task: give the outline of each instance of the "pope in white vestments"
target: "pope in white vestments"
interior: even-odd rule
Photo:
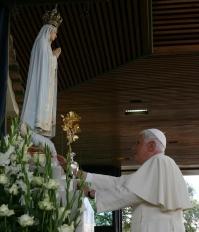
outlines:
[[[129,206],[133,206],[134,208],[131,230],[133,232],[185,232],[183,214],[183,210],[187,209],[192,207],[189,198],[186,184],[181,172],[176,164],[174,160],[164,154],[166,146],[166,137],[159,129],[149,129],[143,131],[140,133],[136,147],[135,159],[142,165],[136,172],[130,175],[126,175],[119,177],[115,177],[103,175],[87,173],[86,181],[91,182],[91,186],[96,192],[96,203],[98,212],[109,211],[115,210]]]

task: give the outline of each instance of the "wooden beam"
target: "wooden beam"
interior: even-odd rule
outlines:
[[[2,0],[0,4],[1,7],[1,5],[3,6],[11,8],[16,6],[27,5],[41,5],[52,4],[56,4],[60,5],[58,4],[74,3],[76,2],[77,3],[86,3],[94,1],[92,0],[36,0],[32,1],[24,0],[14,0],[16,1],[10,0]],[[105,0],[96,0],[99,1],[107,1]]]
[[[198,53],[199,51],[199,45],[185,45],[179,46],[181,45],[178,45],[174,46],[168,46],[158,47],[154,47],[154,55],[167,55],[174,54],[172,55],[177,54],[186,54],[191,53],[189,54]]]

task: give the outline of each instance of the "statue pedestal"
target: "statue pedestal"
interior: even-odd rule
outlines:
[[[81,221],[78,227],[75,232],[94,232],[95,221],[94,216],[94,211],[88,199],[89,198],[84,198],[83,205],[83,212],[81,217]]]

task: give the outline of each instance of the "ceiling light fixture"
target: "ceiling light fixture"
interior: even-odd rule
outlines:
[[[135,115],[140,114],[138,115],[143,114],[148,114],[148,110],[146,109],[129,109],[125,110],[125,112],[126,115],[133,114]]]

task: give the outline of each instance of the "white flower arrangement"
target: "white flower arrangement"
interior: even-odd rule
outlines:
[[[29,130],[24,137],[21,136],[19,128],[19,123],[18,119],[14,119],[11,127],[10,134],[4,137],[0,142],[0,231],[9,232],[45,232],[74,232],[80,222],[80,218],[82,211],[83,192],[84,184],[83,178],[80,178],[79,189],[71,191],[74,163],[72,166],[73,159],[71,156],[72,152],[71,145],[78,137],[75,134],[79,128],[75,122],[75,130],[72,131],[73,125],[75,121],[74,113],[70,112],[64,122],[64,123],[69,122],[70,126],[70,132],[66,137],[70,140],[67,140],[68,151],[66,155],[65,176],[59,182],[53,178],[53,169],[51,154],[47,146],[42,150],[44,151],[33,155],[29,154],[29,149],[32,145],[31,140],[31,133]],[[65,191],[65,199],[59,196],[61,191]],[[65,124],[64,130],[68,129]],[[68,121],[72,119],[72,123]],[[63,186],[59,186],[61,182]]]
[[[73,232],[74,231],[74,227],[73,222],[70,226],[66,224],[63,225],[58,228],[58,231],[61,232]]]
[[[0,207],[0,217],[9,217],[14,214],[14,210],[10,210],[8,207],[8,205],[2,204]]]
[[[24,227],[32,226],[34,223],[34,217],[29,216],[28,214],[26,214],[22,215],[21,217],[19,217],[18,221],[21,226]]]
[[[4,185],[8,184],[9,180],[8,182],[8,177],[4,174],[0,174],[0,184]]]

